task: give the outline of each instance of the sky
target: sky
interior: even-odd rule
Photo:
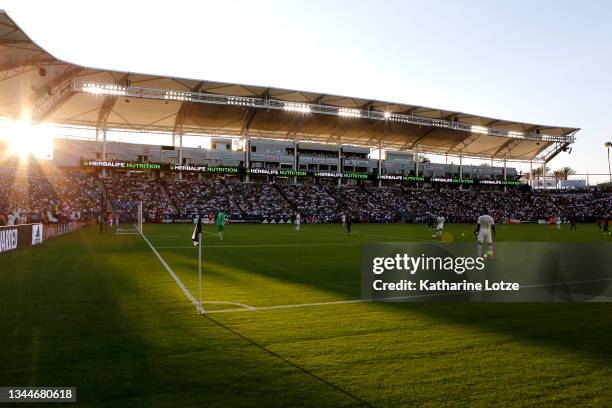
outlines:
[[[357,1],[341,0],[227,1],[61,1],[0,0],[0,8],[5,9],[33,40],[58,58],[88,66],[137,72],[295,89],[407,103],[525,122],[581,128],[571,154],[562,153],[549,164],[554,169],[568,165],[580,173],[608,173],[608,164],[604,142],[612,139],[612,1],[494,1]]]

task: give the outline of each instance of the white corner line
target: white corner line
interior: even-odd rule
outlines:
[[[197,301],[191,294],[167,263],[161,256],[155,248],[141,231],[140,234],[145,241],[149,246],[166,270],[171,276],[186,296],[194,306],[199,309],[199,306]],[[203,313],[207,311],[202,310]]]

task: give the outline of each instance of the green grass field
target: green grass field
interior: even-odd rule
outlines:
[[[99,234],[94,226],[33,248],[0,256],[0,386],[76,386],[80,404],[112,406],[291,406],[532,405],[611,406],[612,402],[612,304],[600,303],[560,304],[470,303],[337,303],[300,307],[276,306],[356,300],[360,295],[360,242],[431,240],[431,232],[421,225],[356,225],[351,237],[339,225],[303,225],[299,234],[289,225],[227,225],[223,242],[212,236],[213,226],[205,226],[203,255],[205,308],[218,312],[201,317],[140,235]],[[197,252],[190,240],[192,225],[145,225],[145,235],[192,295],[197,296]],[[496,241],[612,241],[593,225],[578,225],[578,231],[556,230],[540,225],[498,226]],[[472,238],[470,225],[447,225],[445,241],[468,241]],[[235,303],[260,308],[249,311]],[[231,308],[239,311],[218,313]]]

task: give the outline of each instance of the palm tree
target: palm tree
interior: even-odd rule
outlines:
[[[555,177],[556,181],[556,184],[558,184],[559,180],[568,180],[569,176],[576,174],[575,170],[570,167],[566,166],[557,170],[553,173]]]
[[[536,178],[543,177],[544,181],[544,186],[546,182],[546,176],[549,172],[550,171],[550,167],[549,167],[544,164],[543,165],[533,169],[532,174],[532,176]]]
[[[557,170],[557,173],[558,171],[560,175],[562,180],[567,180],[569,176],[576,174],[576,171],[570,167],[566,166]]]
[[[420,163],[430,163],[430,159],[427,157],[423,155],[418,155],[417,157],[417,161]]]
[[[533,168],[529,174],[530,180],[532,187],[534,187],[538,185],[538,181],[537,180],[538,178],[541,174],[541,169],[539,168]]]
[[[563,175],[561,171],[562,170],[555,170],[553,173],[553,175],[555,179],[555,188],[558,189],[559,187],[559,180],[563,179]]]
[[[604,145],[607,149],[607,156],[608,160],[609,174],[610,182],[612,182],[612,171],[610,157],[610,150],[612,147],[612,141],[606,141]]]

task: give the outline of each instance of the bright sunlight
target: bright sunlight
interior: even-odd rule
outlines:
[[[22,159],[26,158],[30,155],[37,159],[50,160],[53,158],[53,135],[50,129],[43,125],[32,125],[26,120],[14,120],[12,121],[0,121],[0,139],[6,142],[8,146],[8,154],[11,156],[16,156]]]

